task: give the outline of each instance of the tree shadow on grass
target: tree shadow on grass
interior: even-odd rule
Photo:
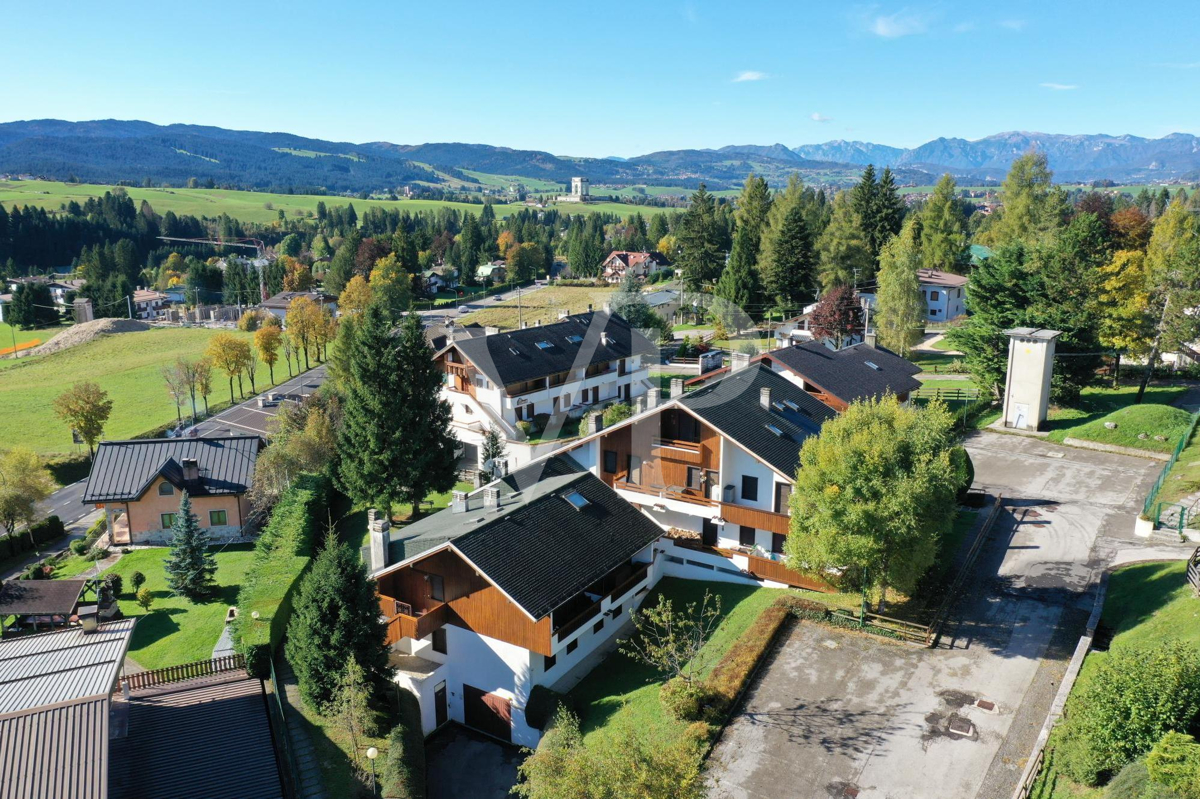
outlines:
[[[1116,634],[1132,629],[1150,618],[1171,602],[1172,596],[1187,584],[1184,564],[1177,562],[1132,565],[1119,570],[1110,578],[1101,622]]]

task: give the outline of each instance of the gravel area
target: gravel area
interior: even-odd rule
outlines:
[[[106,318],[75,325],[56,335],[44,344],[29,351],[24,357],[47,355],[89,342],[101,336],[132,332],[139,332],[151,329],[151,325],[139,320]]]

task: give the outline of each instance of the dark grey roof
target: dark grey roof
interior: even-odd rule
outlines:
[[[464,356],[495,383],[506,385],[542,377],[601,362],[627,358],[638,353],[647,356],[656,355],[657,349],[620,316],[600,311],[572,315],[555,323],[458,341],[454,345]],[[539,342],[549,342],[549,348],[538,347]],[[602,342],[601,333],[607,334],[607,343]]]
[[[307,291],[293,292],[283,291],[262,302],[260,307],[286,309],[294,298],[301,297],[308,297],[319,305],[336,304],[338,297],[320,292]]]
[[[733,372],[721,379],[684,395],[680,403],[773,467],[786,474],[793,475],[799,463],[799,448],[804,439],[819,432],[821,424],[837,415],[833,410],[763,364],[758,363]],[[770,409],[762,407],[761,396],[763,388],[770,388]]]
[[[828,393],[848,403],[859,399],[880,397],[887,393],[901,395],[919,388],[921,384],[913,376],[922,369],[888,350],[863,343],[833,351],[819,340],[767,352],[763,356],[780,364],[818,386]]]
[[[389,562],[408,558],[448,542],[535,619],[543,618],[662,535],[662,529],[571,458],[560,455],[525,466],[500,482],[502,496],[499,508],[483,508],[482,493],[470,497],[466,511],[443,510],[404,529],[405,540],[391,542]],[[588,501],[582,509],[576,509],[565,497],[575,491]]]
[[[453,331],[456,340],[485,336],[486,330],[483,326],[477,324],[457,325],[449,322],[429,325],[425,329],[425,337],[431,348],[437,353],[444,349],[448,342],[449,332]]]
[[[232,437],[152,439],[102,442],[97,449],[82,501],[86,503],[136,500],[160,474],[178,488],[196,496],[242,494],[249,490],[253,479],[257,454],[263,442],[258,436],[230,436]],[[200,473],[199,481],[184,481],[182,462],[190,457],[197,460]]]
[[[239,670],[164,686],[155,690],[133,692],[128,703],[128,734],[111,742],[111,764],[108,785],[110,799],[130,799],[146,797],[205,797],[209,799],[272,799],[283,796],[276,756],[273,748],[263,683]]]
[[[645,294],[644,299],[652,308],[656,308],[676,302],[680,300],[679,291],[672,289],[662,289],[660,290]]]
[[[68,615],[74,610],[86,581],[82,579],[72,580],[14,580],[0,584],[0,617],[7,615],[40,615],[49,614]]]

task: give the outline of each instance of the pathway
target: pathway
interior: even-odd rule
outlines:
[[[327,799],[318,758],[309,735],[304,727],[304,722],[297,708],[301,700],[295,675],[284,657],[276,658],[276,671],[277,687],[282,687],[283,692],[286,732],[294,770],[293,777],[296,784],[296,799]]]

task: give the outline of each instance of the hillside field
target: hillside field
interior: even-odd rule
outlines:
[[[189,214],[198,217],[216,217],[223,213],[244,222],[269,223],[278,219],[278,211],[283,210],[288,217],[304,216],[309,212],[315,214],[318,202],[322,201],[330,208],[352,204],[360,215],[368,207],[396,208],[412,212],[447,207],[479,214],[483,207],[477,204],[430,200],[365,200],[332,195],[296,195],[217,189],[155,188],[123,187],[137,204],[146,199],[157,214],[172,211],[178,215]],[[71,184],[47,181],[0,181],[0,204],[9,210],[14,206],[34,206],[56,211],[72,200],[82,204],[90,197],[99,197],[115,187],[95,184]],[[648,208],[620,203],[573,204],[553,204],[562,212],[577,213],[605,212],[626,215],[638,210],[649,213],[664,209]],[[523,204],[494,204],[497,217],[505,217],[524,208]]]
[[[54,354],[18,360],[0,371],[0,448],[22,445],[47,455],[73,452],[70,431],[54,414],[52,400],[78,380],[92,380],[108,392],[114,406],[103,439],[126,439],[174,421],[176,412],[159,370],[179,357],[198,358],[216,330],[194,328],[153,330],[108,336]],[[213,392],[209,398],[209,406],[228,400],[228,383],[223,373],[214,374]],[[257,383],[260,391],[269,383],[265,367]]]
[[[584,287],[550,286],[522,296],[519,307],[514,292],[509,294],[514,298],[488,308],[465,315],[457,321],[462,324],[477,324],[485,326],[494,326],[504,329],[518,328],[521,319],[530,325],[537,323],[548,324],[558,321],[558,313],[562,308],[572,314],[586,312],[590,303],[594,309],[600,309],[608,296],[612,294],[612,289]]]

